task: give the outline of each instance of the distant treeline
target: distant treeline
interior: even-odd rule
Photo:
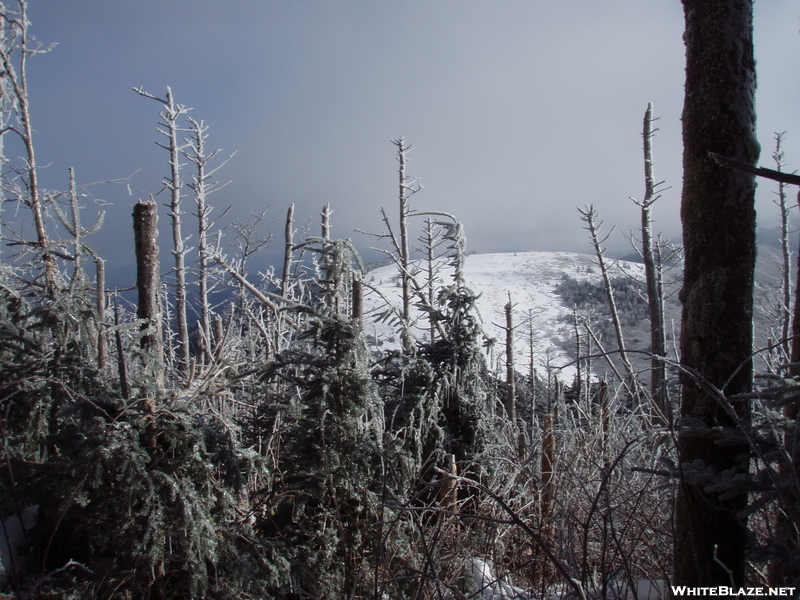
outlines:
[[[555,291],[561,298],[564,305],[572,309],[591,310],[607,315],[609,312],[605,289],[601,280],[577,280],[564,272],[561,282],[556,286]],[[627,277],[616,277],[611,280],[611,285],[623,325],[633,325],[648,317],[648,307],[645,287],[642,283]]]

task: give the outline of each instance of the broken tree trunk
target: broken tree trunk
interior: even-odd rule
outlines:
[[[139,201],[134,207],[133,213],[137,268],[137,285],[138,295],[137,318],[142,319],[140,345],[145,355],[146,366],[150,372],[157,390],[163,389],[164,381],[162,347],[162,324],[160,294],[160,269],[157,240],[158,231],[157,226],[157,204],[153,201]]]

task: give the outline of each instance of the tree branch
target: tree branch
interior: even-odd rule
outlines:
[[[721,166],[729,168],[738,171],[769,179],[787,184],[800,186],[800,175],[786,173],[761,167],[757,167],[736,159],[728,158],[712,152],[708,152],[710,157]]]

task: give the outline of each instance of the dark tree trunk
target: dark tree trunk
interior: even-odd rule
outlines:
[[[354,275],[352,281],[352,319],[358,323],[359,327],[363,327],[363,293],[362,282],[358,276]]]
[[[127,370],[122,335],[119,328],[120,322],[120,316],[118,302],[118,294],[114,295],[114,309],[115,339],[117,355],[117,361],[121,395],[123,399],[130,399],[130,392],[127,375]]]
[[[686,24],[686,84],[683,116],[684,178],[681,211],[685,252],[681,361],[699,377],[724,392],[726,399],[752,388],[752,303],[755,251],[754,177],[718,166],[708,154],[713,151],[754,165],[760,152],[755,136],[755,71],[752,36],[752,0],[683,0]],[[692,586],[741,585],[745,579],[746,523],[737,515],[747,502],[746,492],[721,498],[719,493],[693,483],[692,470],[700,461],[716,472],[746,472],[749,466],[746,444],[717,444],[719,437],[749,418],[749,405],[745,402],[729,403],[708,392],[694,377],[684,373],[681,418],[678,435],[679,457],[684,478],[681,483],[676,514],[675,583]]]

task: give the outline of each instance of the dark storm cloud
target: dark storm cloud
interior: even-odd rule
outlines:
[[[390,140],[403,135],[414,147],[409,170],[426,188],[412,199],[415,207],[453,212],[465,223],[471,250],[589,249],[574,206],[595,203],[606,222],[621,231],[637,228],[638,216],[628,197],[642,195],[640,122],[648,101],[654,102],[660,130],[655,141],[656,175],[672,186],[655,208],[659,229],[672,236],[679,234],[680,116],[683,88],[682,10],[679,2],[631,0],[597,3],[582,0],[482,2],[461,0],[384,2],[364,1],[144,0],[133,3],[114,0],[31,0],[30,14],[36,38],[59,45],[31,63],[30,76],[39,157],[48,187],[65,188],[67,167],[74,166],[81,183],[132,175],[132,197],[124,186],[92,187],[93,193],[110,202],[108,223],[95,242],[101,254],[121,265],[131,263],[130,211],[135,198],[158,192],[167,169],[165,153],[155,146],[158,104],[135,95],[130,88],[139,85],[158,95],[170,84],[178,101],[194,108],[192,115],[210,125],[209,145],[239,152],[219,177],[233,183],[211,200],[218,206],[233,206],[227,218],[244,219],[267,204],[278,222],[291,202],[296,204],[299,222],[315,218],[325,201],[334,207],[334,235],[369,245],[354,229],[380,229],[379,206],[394,212],[397,167]],[[798,20],[794,2],[756,4],[756,41],[759,64],[759,118],[763,165],[769,160],[772,131],[787,131],[786,159],[800,165]],[[770,220],[770,188],[760,190],[763,221]]]

